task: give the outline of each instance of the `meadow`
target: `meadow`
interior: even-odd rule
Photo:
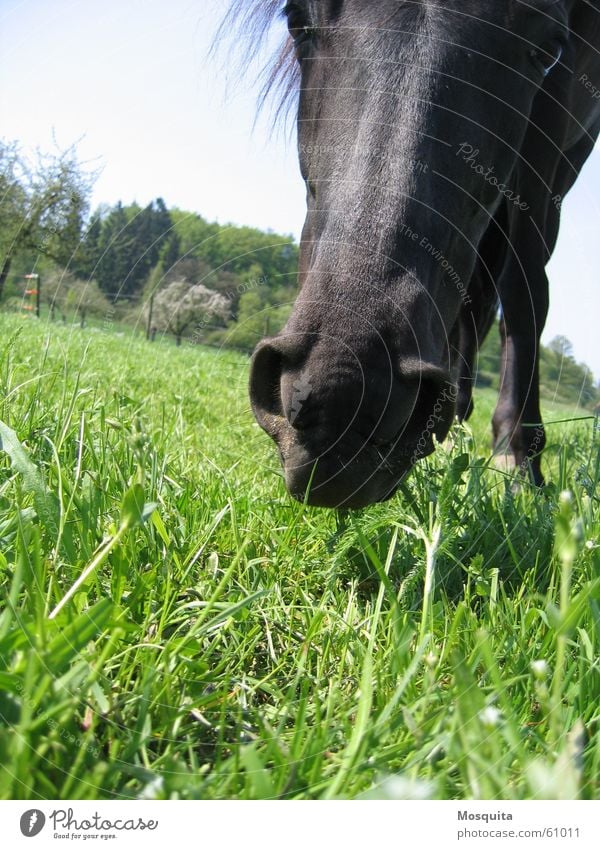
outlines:
[[[356,514],[311,509],[286,497],[275,449],[251,418],[247,393],[247,358],[234,352],[145,340],[115,325],[82,329],[0,314],[0,759],[0,798],[288,799],[343,798],[515,799],[600,797],[600,632],[600,431],[590,413],[546,402],[548,486],[542,492],[491,466],[489,420],[495,393],[478,391],[473,419],[417,468],[394,499]]]

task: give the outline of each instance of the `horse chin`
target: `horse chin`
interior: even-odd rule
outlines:
[[[298,501],[312,507],[354,511],[366,508],[374,504],[384,502],[393,497],[397,490],[399,484],[395,484],[382,488],[380,493],[365,485],[358,484],[349,491],[343,487],[333,485],[325,488],[321,485],[308,487],[308,491],[288,489],[291,496]]]
[[[317,455],[298,442],[287,454],[284,460],[284,467],[286,487],[291,496],[297,500],[314,507],[356,510],[390,499],[396,492],[401,480],[413,464],[408,461],[402,463],[402,467],[392,472],[391,467],[373,461],[370,446],[365,446],[358,455],[345,461],[339,452],[331,450]]]

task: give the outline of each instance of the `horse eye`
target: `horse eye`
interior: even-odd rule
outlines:
[[[293,39],[294,45],[297,51],[312,38],[314,34],[314,30],[307,17],[305,9],[298,3],[289,3],[283,8],[283,13],[287,18],[289,32]]]
[[[562,42],[555,40],[541,45],[540,48],[536,48],[530,51],[530,58],[539,70],[542,72],[543,76],[547,76],[553,68],[557,65],[561,58],[564,48]]]

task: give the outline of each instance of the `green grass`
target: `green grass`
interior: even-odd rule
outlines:
[[[545,463],[549,484],[543,493],[524,484],[518,493],[507,476],[489,466],[489,416],[494,394],[480,393],[471,427],[457,428],[453,438],[409,477],[403,495],[358,514],[343,516],[294,504],[285,495],[275,450],[252,420],[247,399],[247,360],[233,353],[155,343],[101,329],[82,331],[0,314],[0,515],[0,798],[319,798],[363,796],[453,798],[598,798],[600,766],[599,719],[599,435],[592,420],[564,422],[587,414],[559,407],[546,409],[549,440]]]

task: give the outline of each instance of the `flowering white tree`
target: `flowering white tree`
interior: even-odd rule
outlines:
[[[65,307],[76,312],[79,317],[80,327],[84,328],[86,320],[89,314],[98,316],[107,315],[109,308],[109,302],[99,288],[95,281],[87,281],[73,279],[69,283],[64,299]]]
[[[190,285],[186,280],[175,280],[155,295],[152,312],[152,325],[155,329],[171,333],[175,336],[177,345],[181,345],[181,339],[186,332],[192,329],[201,329],[216,321],[225,322],[230,314],[230,303],[227,298],[201,284]]]

